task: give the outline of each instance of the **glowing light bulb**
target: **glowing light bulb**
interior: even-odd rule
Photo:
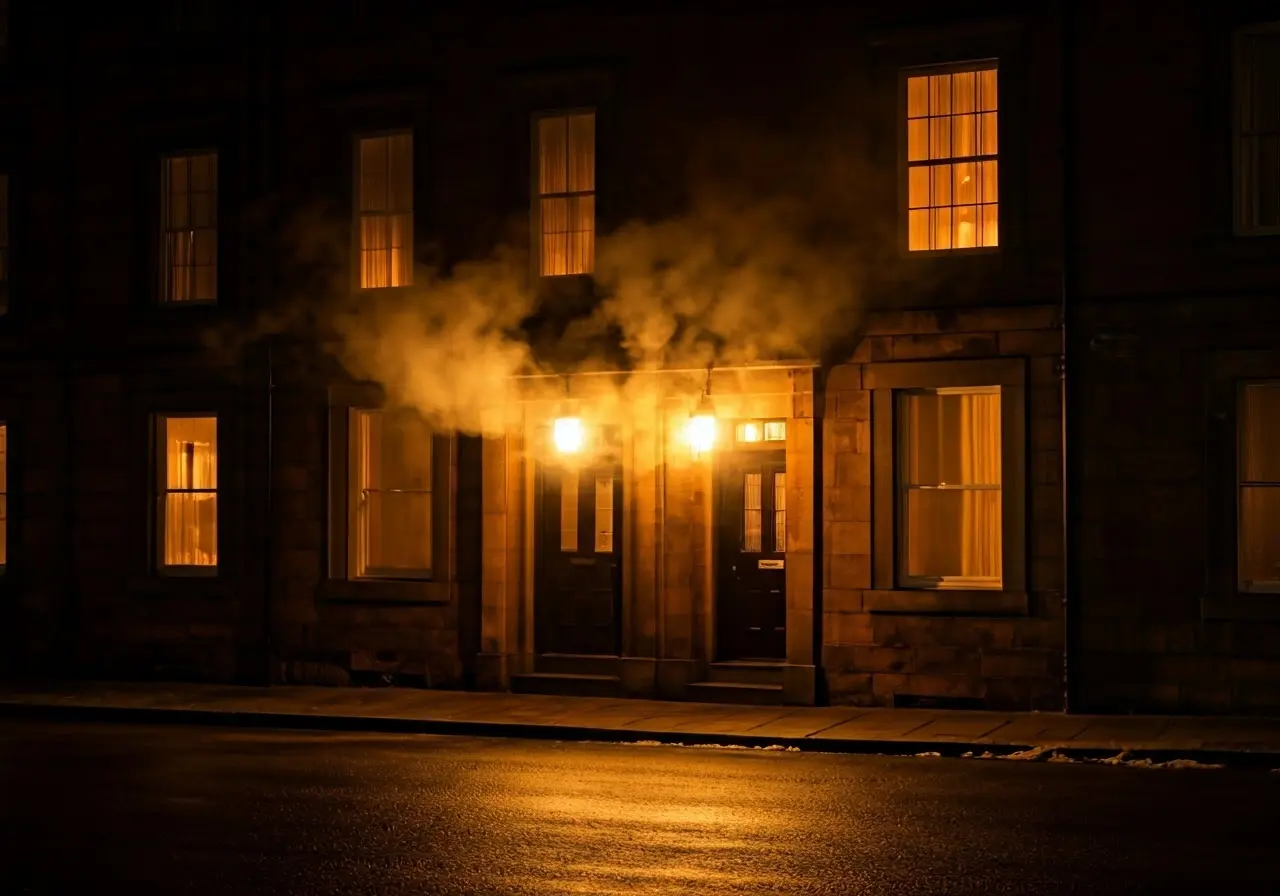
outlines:
[[[563,454],[576,454],[582,449],[585,439],[585,432],[581,419],[574,417],[562,417],[555,420],[553,426],[553,442],[557,451]]]
[[[691,417],[686,427],[686,438],[695,454],[709,451],[713,448],[716,438],[716,419],[712,414],[700,413]]]

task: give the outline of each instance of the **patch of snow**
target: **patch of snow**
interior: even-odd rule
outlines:
[[[998,758],[1017,761],[1037,761],[1048,760],[1054,751],[1050,747],[1038,746],[1025,750],[1001,755]]]
[[[915,757],[920,758],[941,758],[941,753],[937,752],[923,752],[921,753],[914,754]]]

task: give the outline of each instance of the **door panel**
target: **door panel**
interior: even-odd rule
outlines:
[[[619,651],[621,560],[621,470],[614,464],[596,464],[574,469],[547,464],[541,469],[537,511],[539,515],[539,545],[535,586],[535,649],[541,653],[617,655]]]
[[[785,653],[786,589],[785,584],[786,482],[785,455],[781,452],[752,451],[726,457],[717,477],[719,552],[717,584],[717,652],[720,659],[784,659]]]

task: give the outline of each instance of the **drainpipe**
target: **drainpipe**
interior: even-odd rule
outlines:
[[[265,394],[264,497],[262,587],[262,630],[265,685],[273,684],[275,677],[275,646],[273,616],[273,585],[276,539],[274,512],[274,362],[275,336],[269,333],[265,338]],[[259,200],[266,200],[270,195],[273,182],[271,115],[276,61],[276,22],[272,12],[260,13],[255,23],[250,60],[255,67],[250,84],[256,93],[256,193]],[[273,265],[258,270],[256,298],[259,309],[266,307],[272,299],[276,269]]]
[[[60,629],[73,657],[79,655],[76,528],[76,458],[77,438],[74,377],[76,372],[75,353],[78,334],[75,330],[73,309],[78,297],[78,266],[68,265],[65,272],[61,328],[63,332],[61,370],[65,423],[64,469],[65,495],[64,506],[66,587],[59,615]],[[74,46],[78,33],[72,18],[64,26],[64,107],[66,139],[66,178],[64,184],[65,222],[77,222],[76,149],[80,142],[74,137],[78,129],[78,68],[76,61],[81,57]],[[28,307],[24,315],[28,322],[33,318],[32,309]]]
[[[1062,94],[1062,135],[1063,157],[1062,185],[1061,314],[1062,354],[1059,362],[1061,423],[1061,478],[1063,517],[1062,535],[1064,639],[1063,665],[1064,687],[1064,712],[1078,712],[1079,616],[1077,562],[1077,540],[1071,536],[1079,512],[1071,487],[1077,478],[1079,465],[1070,442],[1073,420],[1078,419],[1079,385],[1070,387],[1068,373],[1078,377],[1079,362],[1069,349],[1069,342],[1077,329],[1072,317],[1076,302],[1075,247],[1077,228],[1074,199],[1077,180],[1076,163],[1076,49],[1077,19],[1075,0],[1064,0],[1060,6]]]

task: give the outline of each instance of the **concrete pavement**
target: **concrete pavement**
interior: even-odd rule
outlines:
[[[848,707],[764,707],[585,697],[568,697],[393,688],[248,687],[189,684],[115,683],[15,684],[0,685],[0,716],[235,725],[255,727],[461,734],[571,740],[627,741],[793,747],[827,752],[938,753],[955,756],[969,751],[1003,753],[1043,748],[1082,758],[1101,758],[1123,752],[1150,757],[1188,757],[1208,761],[1280,767],[1280,719],[1074,715]]]

